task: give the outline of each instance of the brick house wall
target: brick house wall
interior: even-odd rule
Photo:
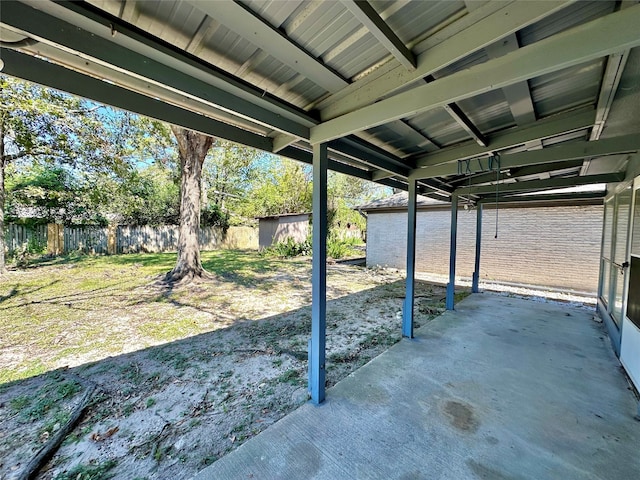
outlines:
[[[597,292],[603,213],[603,205],[500,208],[498,214],[498,239],[495,238],[495,210],[490,206],[485,206],[483,216],[481,280],[501,281],[571,289],[588,292]],[[367,235],[367,266],[378,265],[404,269],[406,261],[407,209],[387,211],[368,210]],[[450,209],[420,209],[417,214],[416,271],[448,275],[450,218]],[[476,212],[460,209],[458,219],[456,276],[471,278],[474,266]]]

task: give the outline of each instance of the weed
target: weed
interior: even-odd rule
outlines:
[[[10,406],[12,410],[17,411],[23,410],[25,408],[30,405],[31,401],[31,398],[25,395],[26,396],[20,396],[10,400]]]
[[[58,398],[63,399],[69,398],[77,393],[81,390],[81,386],[78,382],[72,381],[70,382],[66,382],[58,386],[57,390]]]
[[[122,407],[121,412],[124,417],[128,417],[129,416],[134,412],[135,408],[134,404],[130,402],[126,402]]]
[[[175,354],[173,357],[173,362],[172,364],[175,370],[179,371],[183,371],[187,369],[189,365],[190,361],[190,360],[187,356],[180,354]]]
[[[289,383],[294,385],[299,383],[300,379],[300,372],[291,368],[276,378],[279,383]]]
[[[274,367],[280,367],[282,365],[283,361],[282,359],[274,359],[272,363]]]
[[[141,378],[140,363],[133,362],[123,366],[120,371],[125,379],[137,385],[140,382]]]
[[[148,397],[145,404],[146,406],[146,408],[150,408],[154,406],[156,404],[156,400],[152,397]]]
[[[208,455],[204,457],[203,457],[201,461],[202,464],[206,466],[209,465],[210,465],[219,459],[219,456],[215,455]]]
[[[102,463],[92,464],[82,464],[78,465],[71,470],[57,475],[53,480],[105,480],[113,477],[113,474],[109,473],[118,463],[114,460],[110,460]]]

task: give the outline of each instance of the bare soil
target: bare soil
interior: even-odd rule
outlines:
[[[310,334],[310,266],[305,263],[261,273],[255,284],[218,281],[187,286],[181,291],[167,293],[148,280],[144,286],[132,287],[132,295],[157,300],[153,305],[133,305],[153,320],[145,328],[157,329],[156,335],[142,337],[130,320],[136,318],[135,311],[113,307],[87,313],[86,320],[129,338],[111,357],[98,347],[87,353],[67,355],[55,361],[56,370],[0,385],[0,479],[17,479],[27,462],[65,424],[86,389],[93,385],[97,389],[81,420],[37,477],[41,479],[187,479],[307,401],[307,345]],[[343,265],[330,265],[328,275],[327,342],[327,382],[329,387],[400,340],[401,312],[405,285],[400,272],[382,269],[373,270]],[[418,280],[416,292],[416,323],[421,326],[443,311],[445,288]],[[196,325],[186,338],[163,342],[160,332],[181,315]],[[17,356],[50,356],[51,345],[35,342]],[[77,341],[83,325],[75,325],[76,330],[64,332]],[[6,368],[14,357],[7,356],[1,358]],[[216,296],[205,294],[213,289]],[[149,346],[151,337],[158,340]]]

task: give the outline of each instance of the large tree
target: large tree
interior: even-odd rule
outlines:
[[[186,283],[196,279],[209,278],[210,276],[204,269],[201,262],[199,244],[199,239],[201,204],[201,184],[203,163],[214,141],[213,137],[172,125],[171,129],[177,141],[180,167],[180,203],[178,253],[175,267],[165,276],[165,281],[169,283]]]
[[[254,179],[250,187],[250,193],[244,202],[239,207],[241,212],[248,217],[307,212],[311,210],[312,194],[311,172],[309,168],[297,162],[271,155],[260,162],[259,173]]]
[[[80,100],[64,94],[0,75],[0,274],[5,270],[5,174],[9,165],[27,164],[34,162],[65,164],[72,165],[84,151],[95,151],[100,149],[97,143],[87,150],[81,149],[81,144],[90,138],[83,135],[79,126],[87,122],[88,107]],[[96,140],[97,136],[90,139]]]

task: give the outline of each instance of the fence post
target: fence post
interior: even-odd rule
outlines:
[[[116,243],[117,231],[117,225],[113,224],[109,224],[107,228],[107,254],[112,255],[117,254],[116,249],[117,241]]]
[[[64,225],[62,224],[56,224],[57,234],[57,242],[58,254],[62,255],[66,253],[65,251],[64,232]]]
[[[49,223],[47,226],[47,253],[53,255],[59,255],[63,253],[63,236],[62,225]]]

